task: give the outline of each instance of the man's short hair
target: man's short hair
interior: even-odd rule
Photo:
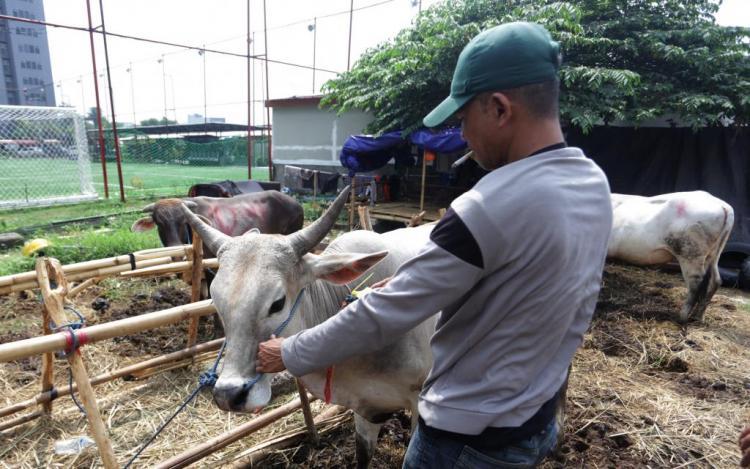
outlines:
[[[529,114],[533,117],[541,119],[559,118],[559,80],[555,79],[538,83],[500,91],[514,101],[521,102],[524,108],[528,110]],[[491,93],[482,93],[482,100],[485,104]]]

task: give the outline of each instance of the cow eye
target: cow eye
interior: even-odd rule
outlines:
[[[278,312],[282,310],[285,304],[285,296],[277,300],[272,303],[269,309],[269,314],[273,314]]]

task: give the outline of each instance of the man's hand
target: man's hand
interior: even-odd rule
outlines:
[[[392,276],[385,278],[371,285],[370,288],[375,289],[381,288],[386,286],[386,285],[392,278]]]
[[[740,436],[739,443],[740,448],[742,452],[742,458],[740,464],[741,467],[750,467],[750,426],[747,426],[742,432]]]
[[[260,343],[256,363],[256,371],[260,373],[271,373],[280,372],[286,369],[281,356],[281,348],[284,338],[278,338],[274,335],[272,335],[270,340]]]

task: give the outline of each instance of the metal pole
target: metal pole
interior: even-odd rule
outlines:
[[[165,122],[167,119],[167,101],[166,82],[166,78],[165,65],[164,56],[163,53],[160,60],[159,58],[159,62],[162,64],[163,84],[163,92],[164,108],[164,112],[163,114]]]
[[[266,110],[268,139],[267,143],[268,151],[267,150],[268,156],[269,180],[274,181],[272,155],[272,129],[270,113],[270,109],[266,104]],[[265,65],[265,70],[266,78],[265,82],[266,90],[266,99],[270,99],[269,84],[268,59],[267,11],[266,8],[266,0],[263,0],[264,21]]]
[[[207,91],[206,68],[206,55],[205,50],[202,52],[203,60],[203,83],[204,105],[204,125],[207,124]],[[205,43],[204,46],[205,48]]]
[[[137,129],[136,111],[134,95],[134,72],[132,67],[132,63],[130,61],[128,71],[130,75],[131,93],[131,98],[133,117],[133,129]]]
[[[104,41],[105,60],[107,75],[109,94],[111,112],[113,137],[114,142],[119,183],[120,195],[121,202],[125,202],[125,197],[121,161],[121,156],[118,135],[114,104],[110,69],[108,53],[107,37],[104,18],[103,1],[99,0],[101,21],[102,36]]]
[[[316,56],[316,49],[317,27],[317,19],[315,16],[313,26],[314,41],[313,44],[313,58],[312,81],[312,92],[313,96],[316,92],[315,83],[315,78]]]
[[[252,66],[253,62],[250,48],[255,46],[254,41],[255,35],[253,32],[253,41],[250,40],[250,0],[247,0],[247,179],[253,179],[253,98],[252,79],[255,78],[252,74]]]
[[[83,81],[83,77],[79,75],[79,79],[77,82],[82,85],[81,86],[81,90],[82,102],[81,101],[82,107],[82,113],[85,117],[86,113],[85,98],[85,91]]]
[[[97,124],[100,154],[102,168],[103,182],[105,194],[105,198],[109,199],[108,180],[106,162],[106,154],[104,134],[102,122],[97,72],[95,51],[93,33],[93,27],[91,13],[90,0],[86,0],[91,53],[92,61],[94,83],[96,103]]]
[[[353,14],[353,4],[354,0],[351,0],[350,3],[349,33],[348,42],[347,68],[347,71],[351,70],[350,69],[351,47],[352,32]]]

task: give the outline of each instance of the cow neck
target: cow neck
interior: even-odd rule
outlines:
[[[344,286],[335,285],[321,280],[317,280],[308,286],[302,300],[302,309],[300,313],[305,329],[313,327],[323,322],[337,313],[341,308],[341,304],[349,292],[348,288]]]

